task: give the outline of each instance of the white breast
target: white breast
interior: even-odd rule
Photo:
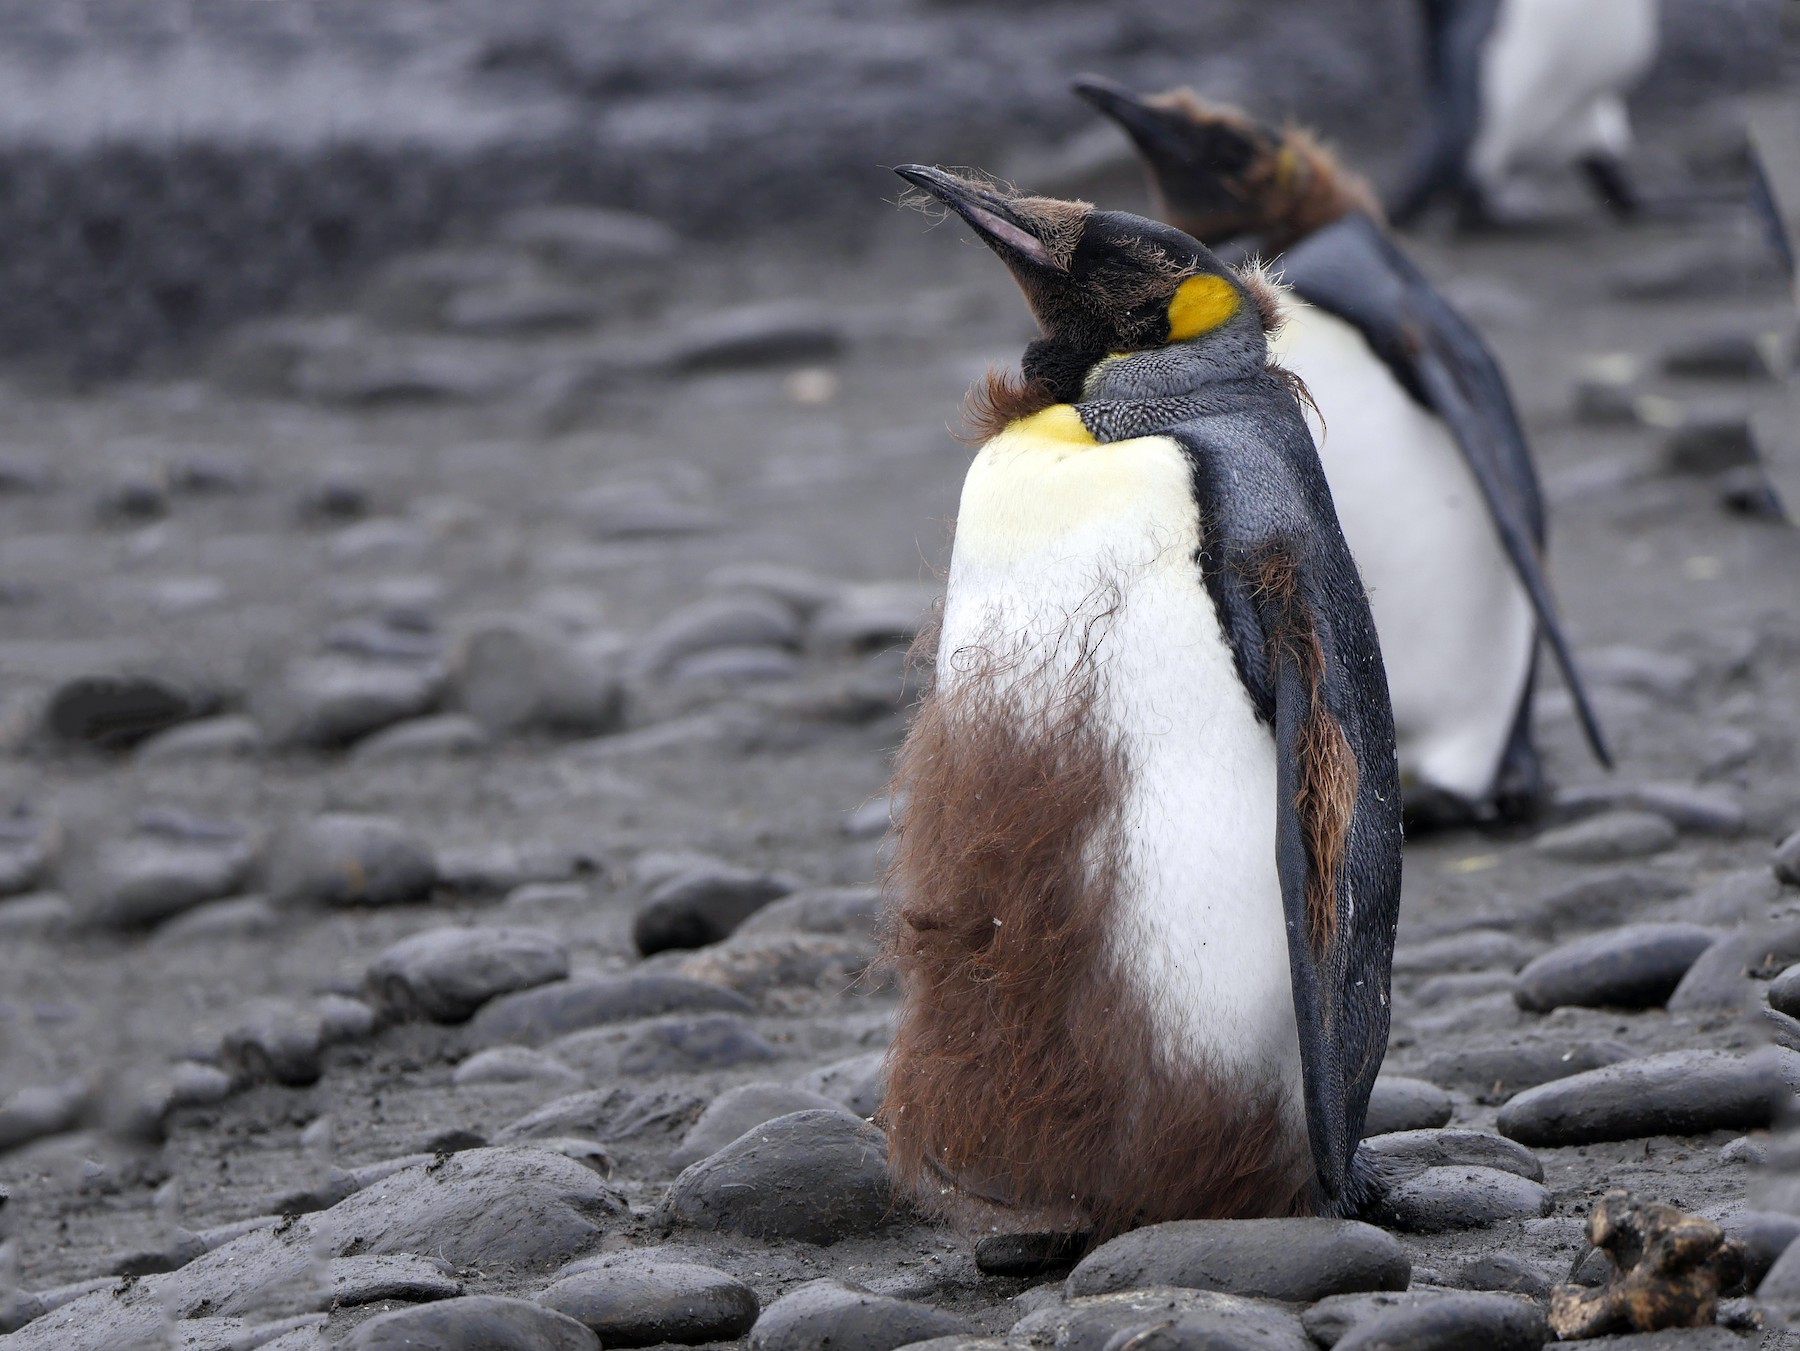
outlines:
[[[1468,465],[1443,422],[1416,404],[1351,324],[1289,296],[1287,321],[1274,346],[1276,357],[1305,380],[1324,418],[1324,431],[1313,430],[1341,524],[1364,580],[1382,647],[1394,710],[1403,781],[1440,787],[1471,801],[1481,799],[1493,782],[1528,670],[1536,627],[1530,604],[1507,559]]]
[[[1513,168],[1536,163],[1557,167],[1589,153],[1623,154],[1630,142],[1623,97],[1650,67],[1657,47],[1657,0],[1502,0],[1481,64],[1481,116],[1469,164],[1479,182],[1492,188]]]
[[[1275,851],[1275,754],[1271,731],[1256,719],[1194,559],[1199,527],[1187,462],[1173,440],[1152,437],[1099,446],[1037,436],[1014,429],[991,441],[977,456],[964,486],[948,589],[937,678],[951,687],[990,652],[1007,658],[1002,676],[1023,721],[1046,706],[1092,632],[1100,679],[1094,716],[1127,755],[1130,781],[1122,813],[1126,857],[1115,951],[1167,1035],[1166,1050],[1287,1085],[1295,1112],[1300,1111],[1300,1069]]]

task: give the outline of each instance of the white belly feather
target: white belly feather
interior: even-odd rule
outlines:
[[[1507,559],[1472,473],[1444,423],[1415,403],[1351,324],[1289,296],[1286,323],[1273,347],[1277,358],[1306,382],[1325,420],[1323,435],[1313,429],[1343,531],[1362,573],[1383,651],[1393,705],[1403,779],[1479,799],[1492,783],[1517,708],[1536,635],[1531,606]]]
[[[1271,731],[1256,719],[1194,559],[1199,524],[1186,459],[1171,439],[1152,437],[1095,446],[1014,428],[981,449],[963,487],[937,671],[941,686],[951,688],[989,651],[1010,659],[998,677],[1023,721],[1052,700],[1083,645],[1072,633],[1101,611],[1112,612],[1092,629],[1099,680],[1093,715],[1126,756],[1128,787],[1122,815],[1126,843],[1115,954],[1140,987],[1169,1053],[1288,1086],[1291,1111],[1300,1112],[1300,1067],[1275,850],[1275,750]]]

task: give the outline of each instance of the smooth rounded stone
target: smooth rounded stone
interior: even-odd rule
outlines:
[[[1515,977],[1506,971],[1486,971],[1447,974],[1426,979],[1411,992],[1411,1002],[1419,1008],[1428,1008],[1465,1003],[1503,992],[1510,994],[1514,987]]]
[[[1690,967],[1718,936],[1717,930],[1691,923],[1642,923],[1587,936],[1557,948],[1533,960],[1517,975],[1514,996],[1520,1008],[1541,1013],[1563,1006],[1637,1008],[1659,1007],[1675,990]]]
[[[843,583],[820,573],[786,564],[749,562],[725,564],[709,573],[702,584],[710,592],[758,592],[778,600],[800,615],[809,617],[839,593]]]
[[[1451,972],[1484,970],[1498,968],[1516,971],[1542,951],[1544,945],[1518,935],[1488,928],[1473,928],[1422,942],[1405,944],[1395,948],[1393,970],[1395,976],[1416,975],[1433,975]]]
[[[737,927],[735,936],[790,932],[874,936],[880,918],[882,897],[878,886],[805,888],[764,905]]]
[[[616,655],[608,640],[590,644],[571,639],[546,622],[519,616],[485,622],[462,636],[452,662],[452,680],[459,705],[485,727],[500,734],[534,729],[595,736],[615,730],[622,721],[624,705]]]
[[[225,714],[184,723],[152,735],[137,745],[133,757],[137,764],[148,766],[185,763],[195,761],[246,758],[260,753],[265,748],[265,738],[260,726],[247,714]]]
[[[677,660],[670,666],[667,679],[672,688],[710,686],[726,688],[794,679],[801,669],[797,658],[784,648],[770,645],[745,645],[712,648]]]
[[[362,1000],[336,994],[327,994],[314,999],[312,1008],[319,1018],[321,1041],[328,1046],[362,1039],[372,1034],[376,1028],[377,1018],[374,1008]]]
[[[1771,866],[1777,879],[1784,884],[1791,886],[1800,886],[1800,829],[1796,829],[1779,842],[1771,856]]]
[[[1503,1221],[1547,1216],[1555,1203],[1549,1190],[1541,1184],[1512,1172],[1477,1166],[1455,1165],[1428,1168],[1389,1189],[1380,1206],[1383,1220],[1407,1232],[1434,1233],[1489,1226]]]
[[[809,644],[822,652],[841,654],[861,654],[908,646],[941,596],[941,587],[931,583],[894,582],[855,584],[844,587],[813,616],[808,633]]]
[[[531,882],[509,889],[502,902],[502,909],[508,917],[525,922],[538,922],[584,916],[593,909],[594,896],[589,886],[582,882]]]
[[[898,1218],[888,1171],[885,1134],[844,1111],[803,1111],[764,1122],[708,1158],[689,1166],[674,1182],[658,1213],[662,1223],[738,1233],[757,1238],[791,1238],[822,1245],[872,1231]]]
[[[1472,1092],[1479,1103],[1501,1102],[1524,1089],[1630,1059],[1634,1053],[1628,1046],[1612,1041],[1554,1040],[1520,1040],[1466,1047],[1460,1050],[1443,1052],[1426,1059],[1422,1073],[1435,1083]]]
[[[976,1327],[963,1317],[922,1304],[878,1295],[830,1280],[816,1280],[797,1287],[770,1305],[756,1320],[750,1336],[751,1351],[813,1351],[826,1346],[835,1351],[890,1351],[909,1344],[944,1337],[979,1335]]]
[[[0,897],[17,895],[30,891],[39,884],[43,877],[47,860],[45,851],[32,832],[18,839],[0,840]]]
[[[491,742],[486,729],[473,718],[460,714],[444,714],[413,719],[393,725],[358,742],[351,752],[351,760],[362,765],[473,755],[487,748]]]
[[[1285,1305],[1208,1290],[1167,1288],[1136,1290],[1056,1301],[1029,1313],[1013,1325],[1008,1337],[1009,1344],[1050,1347],[1063,1351],[1123,1351],[1123,1344],[1140,1331],[1164,1327],[1182,1346],[1198,1348],[1218,1347],[1223,1351],[1316,1351],[1296,1312]]]
[[[40,1317],[50,1310],[37,1295],[21,1290],[0,1290],[0,1335],[11,1333]]]
[[[1609,810],[1573,824],[1543,831],[1534,842],[1535,850],[1546,857],[1560,861],[1579,863],[1602,863],[1649,856],[1673,847],[1677,839],[1676,829],[1665,817],[1648,812],[1632,810]]]
[[[265,896],[243,895],[205,902],[158,925],[154,941],[160,945],[172,945],[192,942],[223,941],[263,936],[273,931],[280,922],[280,915]]]
[[[274,743],[326,749],[340,748],[381,729],[432,711],[443,687],[443,669],[433,664],[400,663],[329,656],[302,659],[252,697],[253,712]]]
[[[1319,1346],[1347,1351],[1499,1351],[1535,1351],[1552,1340],[1545,1312],[1535,1302],[1506,1294],[1418,1291],[1395,1295],[1343,1296],[1322,1302],[1302,1315],[1304,1326]]]
[[[1735,796],[1725,789],[1676,783],[1649,782],[1645,783],[1598,783],[1558,789],[1551,808],[1555,814],[1573,818],[1585,817],[1611,809],[1624,809],[1661,815],[1680,831],[1725,836],[1741,835],[1746,825],[1745,811]]]
[[[1665,1004],[1671,1012],[1693,1012],[1751,1007],[1757,991],[1752,978],[1773,976],[1800,959],[1800,921],[1790,920],[1754,925],[1721,936],[1695,961]]]
[[[628,1347],[732,1341],[750,1331],[759,1316],[759,1301],[749,1287],[718,1269],[682,1261],[632,1260],[623,1256],[617,1259],[602,1258],[564,1276],[535,1297],[542,1304],[574,1318],[597,1333],[604,1347]]]
[[[1070,1295],[1102,1294],[1153,1286],[1187,1287],[1304,1303],[1353,1291],[1405,1289],[1412,1267],[1405,1249],[1384,1231],[1358,1221],[1325,1219],[1179,1220],[1150,1226],[1111,1239],[1084,1258],[1067,1279]]]
[[[382,952],[370,965],[364,982],[377,1007],[396,1017],[419,1017],[450,1024],[468,1019],[481,1005],[494,997],[564,978],[569,970],[568,951],[558,936],[548,930],[482,926],[437,928],[402,939]]]
[[[129,749],[156,733],[210,712],[217,701],[213,696],[150,674],[85,674],[65,681],[51,693],[43,711],[44,728],[54,739],[112,750]]]
[[[705,1107],[705,1099],[691,1093],[666,1089],[636,1090],[615,1087],[566,1095],[551,1101],[501,1128],[494,1136],[497,1144],[572,1137],[616,1141],[647,1133],[671,1133],[687,1129]]]
[[[1437,1085],[1418,1079],[1395,1075],[1377,1076],[1371,1092],[1364,1127],[1365,1136],[1382,1136],[1400,1132],[1417,1131],[1444,1126],[1451,1118],[1453,1105],[1450,1095]]]
[[[140,836],[101,843],[93,860],[94,878],[83,890],[91,890],[86,908],[90,920],[113,928],[137,928],[151,926],[200,904],[240,892],[252,862],[252,852],[241,846],[221,847]]]
[[[554,1057],[524,1046],[496,1046],[477,1052],[460,1063],[452,1074],[452,1083],[460,1087],[491,1084],[538,1083],[565,1088],[580,1086],[583,1077]]]
[[[136,1277],[175,1270],[204,1255],[209,1249],[199,1236],[184,1229],[176,1229],[159,1247],[124,1253],[110,1260],[107,1269],[114,1275]]]
[[[990,1233],[976,1241],[974,1253],[977,1269],[986,1274],[1025,1277],[1070,1267],[1083,1255],[1088,1244],[1088,1235],[1063,1232]]]
[[[1745,1289],[1757,1294],[1759,1284],[1800,1235],[1800,1217],[1772,1211],[1743,1211],[1720,1223],[1727,1236],[1743,1243],[1745,1248]],[[1793,1275],[1795,1279],[1793,1298],[1800,1299],[1800,1257],[1796,1257]]]
[[[880,1107],[883,1094],[885,1052],[875,1051],[846,1058],[829,1064],[809,1073],[800,1081],[802,1087],[836,1101],[855,1114],[866,1119],[874,1116]]]
[[[1631,1059],[1530,1088],[1508,1101],[1497,1115],[1499,1133],[1529,1146],[1555,1147],[1663,1135],[1693,1135],[1721,1129],[1744,1130],[1769,1127],[1787,1090],[1782,1083],[1783,1064],[1768,1054],[1743,1057],[1720,1051],[1685,1049]]]
[[[670,338],[662,359],[674,370],[693,373],[817,360],[836,355],[846,339],[837,315],[808,301],[770,301],[750,303],[717,311],[678,329]]]
[[[517,1043],[536,1046],[573,1032],[612,1023],[676,1013],[750,1013],[753,1007],[744,996],[716,984],[671,973],[639,970],[613,975],[578,975],[498,998],[480,1008],[470,1025],[470,1037],[477,1044]]]
[[[668,671],[680,660],[711,649],[757,647],[796,649],[801,638],[799,621],[791,608],[772,597],[755,593],[733,593],[707,597],[677,609],[652,628],[636,645],[629,660],[631,670],[642,678]]]
[[[622,272],[656,274],[655,265],[673,260],[679,249],[679,236],[664,223],[646,215],[608,208],[561,204],[520,208],[507,213],[496,224],[496,237],[505,243],[524,248],[557,267],[607,280]]]
[[[380,1314],[361,1325],[343,1345],[346,1351],[600,1351],[601,1340],[583,1324],[565,1315],[526,1300],[484,1295],[464,1297]]]
[[[878,953],[873,937],[799,933],[766,933],[751,935],[738,934],[721,943],[700,950],[685,958],[677,968],[682,974],[730,988],[751,997],[778,988],[800,988],[842,993],[854,985]]]
[[[13,1092],[0,1106],[0,1152],[13,1149],[41,1138],[75,1129],[80,1123],[89,1103],[89,1091],[85,1081],[70,1079],[58,1084],[25,1087]]]
[[[1523,1295],[1533,1300],[1546,1300],[1553,1285],[1566,1273],[1539,1266],[1510,1253],[1494,1252],[1482,1255],[1462,1264],[1456,1270],[1450,1284],[1472,1290],[1508,1292]]]
[[[248,1001],[237,1012],[220,1040],[223,1063],[238,1078],[252,1082],[271,1082],[299,1088],[317,1082],[322,1072],[321,1054],[323,1049],[322,1021],[317,1012],[281,999],[265,998]]]
[[[716,512],[681,499],[667,484],[625,481],[598,485],[577,495],[569,504],[570,513],[579,519],[597,540],[612,542],[702,534],[716,531],[724,522]]]
[[[1646,904],[1682,896],[1688,891],[1688,882],[1673,874],[1643,867],[1623,866],[1599,870],[1546,893],[1531,907],[1540,927],[1555,934],[1573,929],[1584,930],[1605,928],[1625,923],[1642,913]],[[1699,913],[1683,905],[1682,915],[1697,922],[1717,922],[1716,917]]]
[[[429,627],[411,623],[394,623],[384,616],[355,618],[333,624],[326,632],[324,643],[329,650],[358,656],[401,661],[435,660],[443,655],[443,639]]]
[[[583,849],[539,841],[535,842],[505,842],[446,849],[438,856],[437,871],[439,884],[458,895],[472,898],[502,896],[528,883],[561,882],[598,869],[598,861]]]
[[[633,937],[640,953],[646,956],[665,950],[698,948],[722,941],[762,906],[796,890],[795,881],[777,875],[721,866],[691,868],[653,888],[633,919]]]
[[[0,939],[20,939],[53,937],[63,934],[74,924],[76,916],[75,908],[65,896],[52,892],[32,892],[0,900]]]
[[[669,1156],[670,1165],[680,1169],[717,1152],[752,1128],[779,1117],[802,1111],[815,1110],[839,1111],[840,1104],[822,1095],[803,1088],[773,1083],[751,1083],[728,1089],[712,1101]]]
[[[1359,1148],[1396,1170],[1408,1173],[1432,1168],[1461,1165],[1506,1171],[1538,1183],[1544,1180],[1543,1164],[1531,1151],[1512,1140],[1483,1131],[1460,1129],[1415,1129],[1365,1137]]]
[[[1771,981],[1767,991],[1767,998],[1772,1008],[1791,1017],[1800,1017],[1800,962],[1787,967]],[[5,907],[0,907],[1,913]]]
[[[774,1060],[780,1053],[743,1018],[730,1013],[668,1015],[620,1025],[593,1028],[563,1036],[548,1044],[551,1053],[595,1077],[624,1074],[646,1076],[720,1069]]]
[[[1580,657],[1584,674],[1591,683],[1648,695],[1669,703],[1681,703],[1690,697],[1700,677],[1700,664],[1693,658],[1623,645],[1586,649]]]
[[[1683,919],[1705,924],[1733,926],[1770,920],[1770,909],[1780,903],[1783,890],[1780,883],[1766,868],[1738,869],[1718,877],[1688,895],[1677,908]]]
[[[268,877],[270,895],[278,904],[369,905],[399,904],[424,899],[437,880],[437,867],[430,847],[406,828],[389,818],[346,813],[330,813],[292,823],[271,847]]]
[[[1635,1333],[1586,1339],[1570,1344],[1587,1351],[1705,1351],[1750,1351],[1752,1342],[1722,1326],[1695,1328],[1671,1328],[1649,1333]]]

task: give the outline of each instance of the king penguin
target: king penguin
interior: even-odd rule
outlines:
[[[1300,130],[1271,131],[1234,110],[1207,105],[1185,90],[1142,99],[1104,80],[1078,80],[1076,91],[1127,130],[1145,163],[1159,208],[1169,221],[1215,247],[1249,248],[1272,258],[1291,288],[1275,349],[1280,361],[1307,383],[1319,415],[1319,449],[1343,528],[1369,590],[1389,675],[1410,824],[1444,826],[1529,818],[1540,806],[1545,785],[1530,722],[1539,635],[1549,641],[1597,759],[1611,762],[1544,576],[1545,519],[1537,475],[1501,371],[1481,339],[1389,237],[1370,189]]]
[[[1410,224],[1441,197],[1456,196],[1468,224],[1492,219],[1495,193],[1514,170],[1579,165],[1604,203],[1618,216],[1631,216],[1641,205],[1624,166],[1632,138],[1624,97],[1650,68],[1658,48],[1658,0],[1421,0],[1427,54],[1427,117],[1404,182],[1394,196],[1390,216],[1396,224]]]
[[[971,1225],[1106,1236],[1139,1224],[1182,1218],[1350,1213],[1372,1193],[1374,1172],[1356,1149],[1388,1032],[1391,959],[1400,883],[1401,820],[1391,716],[1374,626],[1291,382],[1268,363],[1269,287],[1166,224],[1023,194],[937,169],[905,165],[896,172],[960,216],[1011,270],[1041,328],[1014,377],[994,373],[971,395],[970,418],[987,432],[962,490],[933,679],[899,758],[896,781],[909,803],[897,827],[886,935],[903,997],[885,1068],[884,1118],[895,1176],[926,1211]]]

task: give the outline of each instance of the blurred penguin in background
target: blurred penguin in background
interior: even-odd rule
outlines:
[[[1537,475],[1502,373],[1478,334],[1388,236],[1369,186],[1301,130],[1272,131],[1235,110],[1206,104],[1185,90],[1140,99],[1112,83],[1086,77],[1074,89],[1129,133],[1148,170],[1163,219],[1215,248],[1269,257],[1290,289],[1272,351],[1306,383],[1319,414],[1318,446],[1343,528],[1368,590],[1390,680],[1408,822],[1417,827],[1525,820],[1536,813],[1546,789],[1530,723],[1538,640],[1545,637],[1560,666],[1596,758],[1611,763],[1543,573],[1545,518]]]
[[[1658,46],[1657,0],[1421,0],[1427,46],[1427,119],[1410,172],[1392,201],[1389,216],[1397,226],[1412,223],[1440,199],[1454,199],[1463,225],[1494,223],[1497,191],[1518,169],[1579,167],[1607,207],[1618,217],[1631,217],[1641,204],[1624,164],[1632,140],[1624,98],[1649,70]]]

